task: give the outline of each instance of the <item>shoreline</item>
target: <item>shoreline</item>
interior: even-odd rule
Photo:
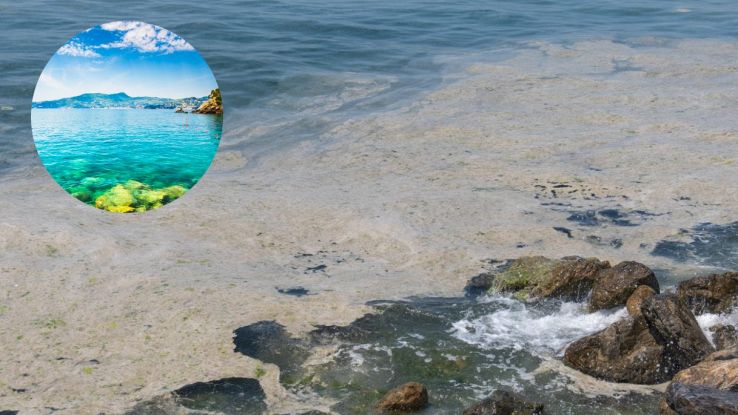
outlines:
[[[723,189],[735,187],[736,130],[727,103],[738,98],[731,54],[737,43],[686,40],[673,47],[632,48],[612,42],[580,42],[568,47],[544,43],[500,63],[468,66],[468,76],[431,92],[400,110],[346,121],[313,142],[301,142],[250,167],[248,154],[239,152],[243,137],[223,136],[221,149],[207,175],[176,204],[140,216],[114,215],[85,207],[60,192],[39,166],[11,173],[0,189],[0,205],[7,217],[0,223],[4,278],[0,334],[12,340],[0,362],[7,383],[0,395],[0,408],[36,410],[53,405],[61,413],[119,412],[139,401],[191,383],[234,376],[252,377],[259,366],[266,372],[260,380],[270,404],[288,396],[278,383],[275,367],[232,353],[231,331],[261,320],[276,320],[295,336],[308,332],[314,324],[347,324],[368,312],[367,301],[457,293],[468,278],[484,270],[488,260],[535,254],[557,257],[573,254],[606,258],[615,263],[629,258],[659,269],[684,271],[674,281],[702,272],[698,266],[650,255],[657,243],[666,239],[691,240],[678,229],[690,229],[701,222],[728,224],[738,219],[738,202]],[[582,211],[614,209],[625,218],[594,214],[594,223],[566,219]],[[292,298],[276,291],[300,285],[315,295]],[[39,210],[49,213],[43,223],[32,218]],[[571,238],[553,227],[569,228]],[[308,270],[325,264],[321,272]]]

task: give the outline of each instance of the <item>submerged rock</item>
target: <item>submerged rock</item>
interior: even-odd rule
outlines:
[[[731,392],[700,385],[690,385],[677,382],[672,382],[667,389],[665,399],[666,408],[662,405],[662,414],[669,414],[668,409],[679,415],[738,415],[738,393]]]
[[[393,389],[386,393],[377,406],[381,411],[392,411],[411,412],[420,410],[428,405],[428,392],[425,386],[416,382],[408,382]]]
[[[657,341],[666,348],[668,358],[664,363],[668,366],[670,371],[677,371],[696,364],[715,350],[705,336],[695,318],[686,305],[676,294],[659,294],[646,299],[641,306],[641,311],[648,325],[650,331]]]
[[[669,379],[674,373],[669,366],[663,364],[666,358],[665,349],[653,336],[649,330],[644,318],[629,316],[620,320],[603,330],[575,341],[566,348],[563,361],[566,365],[596,378],[614,382],[646,384],[654,384],[663,382]]]
[[[212,381],[190,384],[176,390],[140,403],[127,412],[126,415],[170,415],[177,414],[202,415],[215,413],[253,415],[257,415],[265,413],[267,406],[265,402],[266,396],[258,381],[250,378],[226,378]]]
[[[234,339],[235,351],[263,362],[277,365],[280,369],[280,380],[286,383],[293,383],[302,371],[301,365],[307,358],[309,354],[309,347],[300,339],[292,338],[282,325],[273,321],[260,321],[253,324],[239,328],[234,331]]]
[[[182,196],[188,190],[182,186],[175,185],[159,189],[153,189],[149,186],[136,180],[129,180],[122,184],[118,184],[102,194],[95,199],[95,206],[100,209],[120,213],[139,212],[156,209]]]
[[[690,308],[697,315],[708,313],[725,313],[730,311],[736,303],[736,296],[738,296],[738,272],[730,272],[722,274],[715,274],[693,278],[682,282],[678,285],[677,292],[679,296]]]
[[[644,285],[649,287],[657,293],[659,292],[659,284],[653,271],[646,266],[640,263],[632,261],[626,261],[618,264],[611,268],[602,270],[598,275],[593,287],[591,296],[589,302],[589,311],[596,311],[624,305],[633,292],[640,286]]]
[[[566,300],[580,300],[586,297],[600,271],[610,267],[609,263],[600,261],[595,258],[567,257],[558,260],[538,256],[534,257],[522,257],[512,262],[509,268],[495,276],[494,288],[503,292],[514,292],[515,297],[522,300],[530,299],[555,298]]]
[[[463,415],[542,415],[544,412],[544,405],[539,403],[527,401],[524,397],[514,392],[503,390],[495,390],[489,397],[470,407],[463,411]]]
[[[721,350],[730,348],[738,346],[738,333],[736,330],[735,326],[729,325],[718,324],[710,328],[711,333],[712,331],[713,343],[715,346],[716,350]]]
[[[629,314],[635,317],[642,315],[641,311],[641,307],[644,301],[649,298],[657,294],[652,288],[646,285],[641,285],[632,293],[626,302],[626,308]]]

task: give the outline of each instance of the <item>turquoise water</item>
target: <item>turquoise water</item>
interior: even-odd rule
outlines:
[[[189,190],[206,171],[218,147],[222,132],[222,117],[213,115],[176,113],[171,110],[137,109],[32,109],[32,116],[34,139],[40,157],[48,172],[64,189],[89,204],[93,204],[98,197],[113,186],[135,180],[155,190],[177,185]]]

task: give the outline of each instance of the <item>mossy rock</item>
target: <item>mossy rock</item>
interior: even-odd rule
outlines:
[[[525,291],[547,279],[550,275],[552,269],[560,261],[540,256],[534,256],[530,257],[521,257],[515,260],[505,271],[496,274],[493,288],[501,292],[510,292]]]
[[[600,261],[596,258],[567,257],[560,259],[552,259],[540,256],[520,257],[512,262],[508,268],[495,275],[493,289],[502,292],[513,292],[513,297],[521,301],[548,298],[558,298],[569,301],[579,301],[586,297],[591,289],[601,270],[610,268],[610,264],[606,261]]]

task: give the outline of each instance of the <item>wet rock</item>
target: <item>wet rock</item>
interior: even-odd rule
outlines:
[[[632,293],[626,302],[626,308],[629,314],[635,317],[641,315],[641,308],[642,304],[646,299],[651,297],[657,294],[652,288],[646,285],[641,285]]]
[[[470,407],[463,411],[463,415],[540,415],[544,413],[544,405],[539,403],[527,401],[523,396],[513,392],[502,390],[496,390],[489,397]]]
[[[738,415],[738,394],[733,392],[726,391],[699,385],[689,385],[677,382],[672,382],[667,389],[665,399],[669,409],[680,415]]]
[[[651,269],[640,263],[632,261],[626,261],[618,264],[611,268],[603,269],[598,275],[594,283],[589,303],[590,312],[614,307],[624,305],[630,296],[639,286],[644,285],[650,287],[657,293],[659,292],[659,285],[655,275]]]
[[[416,382],[408,382],[393,389],[386,393],[377,406],[379,410],[386,411],[392,411],[411,412],[420,410],[428,405],[428,393],[425,386]]]
[[[736,296],[738,296],[738,272],[730,272],[722,274],[715,274],[698,277],[682,282],[678,285],[677,292],[679,296],[690,308],[697,315],[708,313],[725,313],[730,311],[736,303]]]
[[[713,343],[717,351],[734,347],[738,345],[738,333],[735,327],[736,326],[719,324],[709,328],[712,334]]]
[[[521,257],[514,261],[509,268],[495,276],[495,288],[500,291],[505,292],[513,291],[516,298],[523,300],[538,298],[560,298],[566,300],[580,300],[586,297],[594,282],[599,271],[609,267],[609,263],[600,261],[594,258],[568,257],[558,260],[537,256],[533,257]]]
[[[649,330],[658,343],[664,346],[668,357],[664,364],[668,366],[670,371],[677,371],[691,366],[697,363],[715,350],[707,339],[696,320],[683,301],[675,294],[659,294],[646,299],[641,306],[641,311],[648,325]]]
[[[472,296],[470,297],[481,295],[487,292],[494,284],[495,277],[493,273],[482,273],[476,276],[475,276],[468,280],[464,290],[467,296]]]
[[[566,348],[563,361],[566,365],[594,377],[608,381],[643,384],[654,384],[663,382],[669,379],[674,373],[669,367],[663,364],[666,357],[665,348],[657,342],[649,330],[643,317],[633,317],[629,316],[618,321],[602,331],[582,338],[572,343]]]
[[[714,388],[738,392],[738,360],[721,352],[716,352],[709,356],[702,362],[689,368],[682,370],[673,377],[673,382],[678,382],[686,384],[708,386]]]
[[[734,346],[721,350],[719,350],[707,356],[703,361],[703,362],[723,360],[727,360],[734,359],[738,358],[738,346]]]
[[[662,415],[679,415],[679,414],[669,407],[669,405],[664,396],[659,403],[659,414]]]
[[[207,382],[199,382],[185,386],[177,390],[140,403],[133,407],[126,415],[172,415],[176,414],[201,415],[216,413],[252,415],[263,414],[267,408],[265,401],[266,396],[258,381],[250,378],[226,378]]]

